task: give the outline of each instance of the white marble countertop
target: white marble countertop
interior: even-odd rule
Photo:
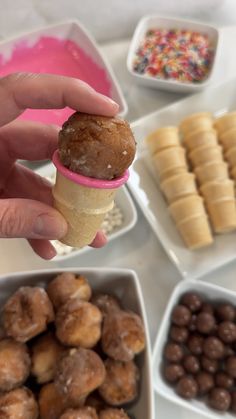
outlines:
[[[161,245],[138,208],[138,221],[134,229],[124,236],[107,245],[104,249],[94,250],[75,258],[60,266],[90,267],[91,266],[124,267],[135,269],[139,276],[146,306],[151,338],[153,343],[167,302],[174,287],[181,279],[179,274],[167,257]],[[129,41],[123,41],[102,46],[103,51],[110,61],[124,91],[129,107],[128,119],[133,120],[145,114],[169,104],[174,100],[180,99],[182,96],[170,93],[155,91],[149,89],[138,87],[132,82],[125,68],[125,62]],[[59,266],[53,262],[47,262],[42,260],[33,253],[25,241],[13,239],[9,240],[4,239],[0,241],[0,275],[9,272],[54,267]],[[175,416],[181,419],[196,419],[202,417],[172,404],[156,395],[156,419],[166,418],[171,419]],[[235,276],[236,266],[236,261],[209,276],[205,280],[236,290]]]

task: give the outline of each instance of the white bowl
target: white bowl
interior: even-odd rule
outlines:
[[[128,412],[137,419],[154,419],[154,401],[152,379],[151,368],[150,364],[151,360],[150,340],[146,315],[141,289],[137,275],[134,271],[127,269],[85,268],[71,268],[63,270],[63,272],[73,272],[77,274],[81,274],[87,277],[93,289],[97,292],[110,293],[117,297],[122,301],[122,305],[125,309],[129,309],[139,314],[142,318],[144,323],[146,334],[146,349],[141,355],[137,357],[137,363],[140,369],[141,376],[139,396],[137,402],[127,408]],[[40,286],[44,287],[50,280],[62,271],[57,269],[46,269],[48,270],[31,271],[11,274],[0,276],[0,302],[1,306],[5,303],[6,299],[21,286]]]
[[[193,290],[206,297],[207,300],[212,301],[226,301],[232,304],[236,305],[236,293],[221,287],[208,283],[197,280],[190,280],[186,281],[181,281],[175,288],[167,305],[156,340],[154,347],[153,358],[154,388],[156,392],[168,400],[190,410],[208,418],[217,419],[223,418],[226,419],[230,419],[234,417],[231,412],[221,413],[208,407],[204,402],[196,399],[189,401],[182,399],[166,381],[163,378],[161,371],[161,367],[163,360],[163,353],[164,347],[167,341],[168,333],[170,325],[170,319],[173,308],[179,301],[181,296],[185,293]]]
[[[147,86],[170,91],[181,92],[196,92],[204,89],[211,83],[218,60],[220,44],[220,30],[213,26],[195,21],[161,16],[156,16],[152,15],[143,17],[139,22],[134,33],[130,46],[127,61],[127,66],[130,73],[135,79],[139,83]],[[211,68],[206,78],[202,82],[196,83],[191,83],[181,82],[170,79],[167,80],[146,75],[139,74],[133,70],[133,62],[136,52],[148,29],[155,28],[176,29],[185,29],[207,34],[214,47],[215,51]]]
[[[122,224],[114,229],[114,231],[108,234],[108,238],[109,242],[125,234],[131,230],[135,225],[137,221],[137,213],[136,208],[128,191],[126,187],[124,186],[117,191],[115,198],[115,202],[120,209],[123,216]],[[81,249],[73,249],[70,253],[62,255],[58,255],[52,259],[52,262],[63,262],[66,260],[73,258],[86,252],[92,250],[92,247],[87,246]],[[50,163],[43,166],[36,170],[36,173],[44,177],[50,178],[54,175],[56,170],[53,164]]]
[[[103,56],[96,42],[87,30],[77,21],[70,21],[45,27],[41,29],[26,33],[14,38],[0,42],[0,76],[2,75],[3,69],[3,64],[9,60],[16,51],[20,55],[22,46],[25,47],[31,47],[37,43],[42,37],[52,37],[61,40],[68,40],[72,41],[81,48],[84,53],[89,57],[90,63],[90,71],[92,71],[92,67],[95,66],[103,73],[110,86],[110,91],[109,96],[120,105],[120,115],[124,116],[127,112],[127,105],[120,87],[111,67],[107,60]],[[50,112],[45,110],[40,113],[33,110],[29,110],[21,117],[26,118],[35,119],[45,121],[45,119],[39,115],[44,115],[45,112]],[[17,65],[12,64],[11,72],[23,71],[27,71],[27,64],[24,64],[24,57],[19,65],[18,69]],[[55,110],[50,113],[54,119],[53,121],[55,124],[55,118],[59,118],[60,124],[63,120],[62,115],[63,110]],[[40,72],[47,72],[47,64],[43,63],[41,66]],[[59,67],[57,70],[57,74],[63,74]],[[40,61],[36,64],[40,67]],[[96,89],[96,82],[93,87]],[[106,92],[100,90],[102,94]]]

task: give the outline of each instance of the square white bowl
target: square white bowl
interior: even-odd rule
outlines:
[[[215,411],[209,407],[202,401],[195,399],[188,401],[180,397],[174,390],[175,389],[166,383],[161,372],[161,367],[163,359],[163,351],[167,340],[170,323],[171,314],[174,307],[179,301],[180,297],[186,292],[195,291],[204,296],[210,301],[225,301],[230,303],[236,305],[236,292],[231,291],[213,284],[197,280],[181,281],[175,288],[171,296],[162,319],[160,328],[155,342],[153,354],[153,364],[154,384],[154,388],[156,392],[168,400],[201,415],[201,417],[205,417],[213,419],[231,419],[236,416],[229,412],[224,413]]]
[[[39,41],[41,37],[53,37],[62,40],[68,40],[72,41],[81,48],[86,55],[91,59],[91,65],[95,65],[102,71],[103,71],[110,85],[110,97],[119,104],[120,109],[119,113],[123,116],[127,113],[127,104],[115,75],[110,65],[101,52],[98,45],[95,40],[79,21],[69,21],[62,23],[56,24],[44,27],[44,28],[29,32],[7,40],[0,41],[0,57],[4,62],[10,59],[17,46],[25,46],[30,47],[34,45]],[[61,111],[57,109],[57,111],[59,116]],[[1,64],[0,66],[0,76],[1,74]],[[18,71],[17,68],[12,71]],[[61,74],[59,70],[57,74]]]
[[[127,68],[130,73],[138,83],[151,87],[164,90],[186,93],[199,91],[208,87],[212,80],[217,65],[221,42],[220,41],[220,30],[214,26],[190,20],[154,15],[142,17],[135,30],[130,46],[127,59]],[[210,70],[207,76],[203,81],[197,83],[189,82],[191,83],[177,81],[172,79],[163,79],[140,74],[133,70],[133,61],[137,50],[145,36],[146,31],[153,28],[168,29],[185,29],[207,34],[214,48],[214,55]]]
[[[220,116],[229,111],[236,110],[236,79],[232,79],[227,82],[211,88],[199,93],[188,97],[162,109],[154,112],[139,119],[130,124],[137,142],[137,151],[135,160],[130,168],[130,177],[128,181],[128,186],[143,212],[147,220],[160,241],[169,257],[176,266],[184,279],[201,277],[205,274],[218,268],[236,259],[235,244],[236,232],[219,235],[214,235],[214,243],[210,246],[197,250],[190,250],[185,246],[167,209],[167,205],[163,195],[159,187],[157,177],[152,169],[152,163],[149,152],[145,143],[145,138],[153,131],[160,127],[171,125],[178,125],[181,120],[192,113],[207,111],[212,113],[216,117]]]
[[[0,306],[4,304],[7,298],[21,286],[40,286],[45,287],[48,282],[54,277],[61,272],[72,272],[83,275],[87,278],[93,290],[97,292],[108,293],[118,297],[122,301],[122,305],[125,309],[129,309],[140,315],[144,323],[146,338],[146,348],[144,352],[138,356],[136,360],[141,372],[140,388],[138,400],[131,406],[127,407],[128,412],[137,419],[154,419],[154,401],[151,366],[151,356],[150,341],[146,313],[140,285],[137,275],[133,270],[125,269],[89,268],[69,268],[67,269],[50,269],[9,274],[0,276]]]
[[[116,227],[114,231],[108,234],[108,238],[109,242],[120,237],[130,231],[135,225],[137,221],[137,211],[132,199],[126,187],[122,186],[117,192],[115,198],[115,202],[120,209],[123,216],[122,224],[118,227]],[[52,262],[63,262],[89,251],[92,251],[92,247],[87,246],[81,249],[73,249],[69,254],[59,255],[59,254],[52,259]],[[42,176],[47,178],[51,178],[55,174],[56,170],[53,164],[49,163],[34,171]]]

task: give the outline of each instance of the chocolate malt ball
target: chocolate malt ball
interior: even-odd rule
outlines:
[[[203,312],[202,312],[197,315],[196,325],[197,331],[203,334],[209,334],[214,330],[215,326],[215,319],[211,314]]]
[[[189,376],[185,376],[179,379],[176,389],[176,390],[179,396],[181,396],[181,397],[189,400],[194,398],[197,396],[198,390],[198,386],[196,381],[193,377]]]
[[[236,339],[236,326],[233,322],[229,321],[223,321],[225,322],[221,322],[218,327],[218,335],[221,340],[225,343],[231,343],[235,341]]]
[[[225,370],[231,377],[236,378],[236,356],[231,356],[227,358],[225,362]]]
[[[206,338],[203,345],[203,351],[206,356],[211,359],[217,360],[223,358],[224,354],[224,346],[222,342],[217,337],[211,336],[207,338]]]
[[[236,413],[236,391],[232,391],[234,392],[231,392],[231,404],[230,409],[231,407],[232,412]]]
[[[229,410],[231,402],[231,397],[229,392],[223,388],[213,388],[210,393],[209,395],[208,402],[210,407],[217,410],[224,412],[228,410]]]
[[[216,314],[220,321],[234,321],[236,313],[235,309],[233,306],[233,305],[226,303],[221,303],[223,304],[219,304],[216,308]]]
[[[191,317],[191,313],[189,309],[183,305],[178,305],[173,309],[171,317],[173,324],[174,324],[181,327],[182,326],[186,326],[189,324]]]
[[[234,384],[234,380],[231,376],[226,373],[222,371],[218,371],[215,377],[215,382],[217,387],[225,388],[226,389],[230,389],[232,388]]]
[[[190,321],[187,327],[189,328],[187,329],[191,332],[195,332],[197,328],[196,325],[197,319],[197,315],[195,314],[194,313],[191,317]]]
[[[202,307],[201,308],[201,312],[210,313],[208,314],[214,315],[214,308],[212,304],[208,303],[203,303]]]
[[[76,112],[63,125],[62,129],[59,134],[59,155],[61,163],[72,171],[82,175],[96,178],[110,180],[122,176],[127,168],[131,165],[135,155],[136,147],[134,138],[128,122],[117,117],[110,117],[94,115]]]
[[[184,355],[184,354],[183,350],[181,346],[175,343],[167,343],[167,344],[164,351],[164,356],[167,361],[172,362],[176,363],[181,361]]]
[[[180,302],[184,305],[190,309],[190,311],[194,313],[200,311],[202,304],[202,298],[196,293],[187,293],[183,295]]]
[[[192,374],[196,374],[200,369],[200,363],[197,357],[192,355],[186,355],[183,360],[183,365],[186,372]]]
[[[219,369],[219,364],[218,360],[212,359],[207,358],[206,356],[202,355],[201,358],[201,364],[203,369],[208,372],[212,374],[215,374]]]
[[[170,330],[170,336],[173,341],[177,343],[183,343],[187,341],[188,335],[189,333],[187,329],[188,328],[175,326],[173,325]]]
[[[166,380],[170,383],[174,383],[178,381],[179,379],[185,375],[185,372],[183,367],[179,364],[169,364],[164,366],[164,376]]]
[[[198,394],[202,396],[207,394],[215,385],[213,375],[205,371],[200,371],[196,374],[195,378],[197,382],[198,386]]]
[[[197,335],[190,335],[190,336],[187,342],[187,346],[190,352],[194,355],[201,355],[203,351],[203,345],[204,339],[202,336],[195,334]]]

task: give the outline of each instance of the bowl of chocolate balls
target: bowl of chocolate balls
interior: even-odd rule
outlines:
[[[193,280],[181,282],[175,289],[167,306],[155,344],[153,357],[154,381],[155,391],[167,399],[206,417],[211,418],[231,418],[236,415],[236,293],[209,283]]]
[[[0,343],[0,419],[107,419],[153,419],[153,404],[152,381],[150,363],[150,346],[144,305],[137,275],[132,270],[104,269],[73,269],[36,271],[25,273],[18,273],[0,277],[1,328]]]

